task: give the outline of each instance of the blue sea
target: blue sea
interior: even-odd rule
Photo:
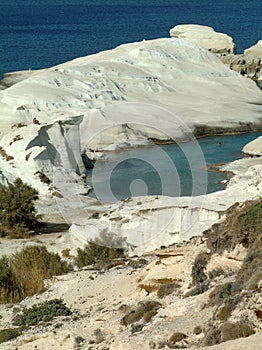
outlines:
[[[238,1],[220,0],[119,0],[1,0],[0,7],[0,78],[7,72],[21,70],[46,68],[72,59],[80,56],[84,56],[114,47],[120,44],[154,38],[169,37],[169,29],[178,24],[193,23],[211,26],[217,31],[226,33],[232,36],[237,46],[238,53],[253,45],[262,38],[262,21],[261,0],[242,0]]]

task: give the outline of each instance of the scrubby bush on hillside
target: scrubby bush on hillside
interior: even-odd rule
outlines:
[[[91,265],[102,262],[107,263],[114,259],[121,258],[125,257],[125,249],[120,247],[124,245],[124,239],[111,234],[104,230],[100,235],[100,237],[94,240],[89,242],[83,249],[78,248],[77,253],[76,263],[79,268],[86,266]]]
[[[86,245],[84,249],[77,248],[77,254],[76,263],[79,268],[90,265],[100,262],[108,262],[113,259],[119,258],[123,258],[125,256],[124,254],[124,250],[121,248],[112,248],[104,246],[101,245],[94,242],[90,242]]]
[[[193,285],[198,285],[204,282],[207,278],[205,271],[206,266],[210,258],[210,257],[207,253],[203,252],[200,252],[196,257],[193,265],[191,274],[192,280]]]
[[[235,280],[231,275],[231,281],[222,284],[215,287],[209,295],[209,299],[208,306],[215,306],[213,319],[223,322],[220,328],[208,328],[202,345],[213,345],[235,338],[248,336],[254,332],[253,326],[245,323],[229,324],[227,321],[237,307],[245,308],[245,300],[249,300],[253,293],[260,293],[262,276],[262,252],[261,254],[262,242],[261,228],[262,226],[262,199],[252,202],[246,202],[244,206],[237,204],[231,207],[227,213],[226,220],[222,223],[214,225],[211,229],[206,232],[207,242],[207,247],[211,250],[211,254],[222,254],[226,251],[233,251],[239,244],[246,248],[246,258],[244,259],[240,268],[235,275]]]
[[[23,237],[27,235],[29,230],[33,229],[37,222],[37,218],[35,206],[35,202],[38,198],[38,192],[30,186],[23,183],[21,179],[17,178],[13,184],[11,184],[7,187],[0,189],[0,214],[1,232],[1,236],[5,236],[5,235],[17,237]]]
[[[261,249],[262,239],[261,231],[262,217],[262,200],[255,202],[247,202],[244,208],[239,206],[239,204],[235,204],[228,210],[225,222],[213,225],[211,229],[206,231],[205,235],[207,238],[207,247],[214,253],[222,254],[225,250],[229,251],[234,249],[236,245],[241,244],[245,247],[251,249]]]
[[[71,270],[71,266],[65,262],[61,260],[58,254],[48,252],[46,248],[42,246],[31,246],[25,248],[11,257],[10,258],[4,257],[0,259],[0,303],[18,302],[28,296],[30,296],[42,290],[44,286],[44,280],[53,276],[65,273]]]
[[[54,317],[63,316],[68,316],[72,314],[70,310],[64,303],[63,299],[53,299],[44,302],[40,304],[34,305],[30,308],[25,308],[21,314],[16,316],[14,320],[14,324],[18,326],[22,326],[35,325],[42,321],[51,321]]]
[[[144,323],[145,323],[149,322],[152,318],[154,316],[157,314],[158,310],[161,306],[161,304],[157,301],[152,300],[148,300],[146,301],[142,301],[138,303],[137,307],[128,311],[120,321],[122,325],[127,326],[131,324],[134,324],[142,319],[143,319]]]
[[[243,262],[241,267],[237,274],[236,279],[232,286],[232,291],[233,295],[238,293],[243,290],[256,290],[261,279],[262,275],[262,255],[261,251],[262,245],[262,200],[255,202],[247,202],[244,208],[239,208],[239,206],[233,206],[229,211],[227,219],[224,223],[214,227],[206,233],[207,237],[207,246],[215,253],[222,253],[226,250],[232,250],[239,244],[243,245],[247,250],[247,255]]]
[[[4,342],[6,342],[13,339],[17,337],[21,334],[20,330],[16,328],[7,328],[9,329],[4,329],[0,330],[0,344]]]
[[[201,294],[207,291],[209,286],[209,282],[208,277],[205,271],[205,270],[210,258],[210,255],[205,252],[202,251],[196,256],[192,269],[191,273],[192,283],[193,288],[188,292],[187,291],[186,296],[194,296],[200,294]]]

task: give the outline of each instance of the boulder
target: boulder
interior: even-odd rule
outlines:
[[[191,268],[194,262],[195,258],[197,254],[201,249],[201,247],[183,246],[185,247],[170,248],[162,251],[162,253],[157,259],[153,261],[142,270],[137,277],[138,286],[148,292],[158,291],[161,285],[166,284],[176,283],[181,286],[186,282],[189,284],[191,280]]]
[[[223,63],[227,66],[232,70],[237,72],[244,76],[252,79],[256,81],[260,80],[262,75],[262,62],[261,58],[255,56],[249,55],[236,55],[230,54],[226,55],[222,54],[223,55],[219,55],[219,57]]]
[[[206,26],[199,25],[195,24],[187,24],[183,25],[178,25],[170,30],[170,36],[174,38],[182,38],[187,40],[197,45],[205,48],[214,53],[224,53],[226,54],[231,53],[235,53],[236,46],[235,45],[232,38],[226,34],[217,32],[215,32],[213,28]]]
[[[219,271],[224,271],[225,274],[234,272],[238,271],[242,263],[242,261],[237,260],[216,254],[211,257],[211,258],[209,262],[206,267],[206,271],[208,274],[212,274],[212,272]]]
[[[262,136],[260,136],[246,145],[244,147],[242,151],[245,154],[253,156],[262,156]]]
[[[244,52],[245,56],[246,55],[257,57],[262,57],[262,40],[259,40],[255,45],[251,47],[246,49]]]

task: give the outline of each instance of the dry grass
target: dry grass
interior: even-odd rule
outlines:
[[[46,248],[42,246],[30,246],[15,254],[11,258],[3,257],[0,261],[0,303],[18,302],[28,296],[30,296],[42,290],[44,286],[44,279],[50,278],[55,275],[64,274],[72,269],[71,265],[61,260],[58,254],[48,252]]]

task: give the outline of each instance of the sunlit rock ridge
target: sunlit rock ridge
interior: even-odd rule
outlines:
[[[168,38],[122,45],[112,50],[81,58],[47,69],[27,74],[25,79],[0,92],[0,117],[1,135],[0,180],[4,185],[18,177],[32,185],[43,195],[56,195],[61,210],[70,213],[67,221],[73,224],[71,231],[74,237],[83,244],[85,240],[98,236],[105,228],[125,232],[124,238],[130,246],[139,246],[138,253],[161,245],[188,239],[193,235],[198,235],[219,219],[226,209],[235,202],[257,197],[261,192],[261,165],[256,163],[240,165],[241,171],[234,170],[241,180],[237,186],[232,185],[227,193],[191,200],[187,198],[180,200],[175,198],[147,199],[142,207],[133,201],[130,205],[122,203],[110,209],[112,214],[103,220],[87,221],[85,209],[77,216],[79,201],[76,195],[87,193],[80,176],[86,174],[82,154],[91,147],[114,150],[120,147],[130,147],[148,144],[151,140],[178,141],[210,133],[261,130],[262,93],[252,81],[227,68],[211,51],[179,38]],[[150,237],[133,238],[138,226],[142,227],[144,233],[150,232]],[[41,125],[32,124],[33,116],[40,120]],[[164,224],[168,219],[169,225]]]
[[[224,66],[216,56],[206,50],[184,40],[168,38],[128,44],[90,56],[78,58],[72,61],[34,73],[22,81],[0,92],[1,143],[7,154],[13,156],[11,174],[17,173],[31,183],[35,177],[32,172],[38,171],[50,174],[56,157],[56,166],[70,163],[69,169],[74,170],[80,156],[68,150],[77,146],[80,150],[93,144],[103,147],[121,143],[146,143],[149,138],[157,139],[184,138],[191,132],[203,133],[210,132],[233,130],[242,131],[261,127],[262,93],[251,80],[246,79]],[[33,115],[41,121],[41,126],[32,125]],[[14,129],[17,123],[25,123],[28,127]],[[108,130],[101,137],[101,132],[104,128]],[[32,163],[24,160],[27,155]],[[61,124],[68,125],[62,130]],[[60,164],[58,159],[64,159]]]

